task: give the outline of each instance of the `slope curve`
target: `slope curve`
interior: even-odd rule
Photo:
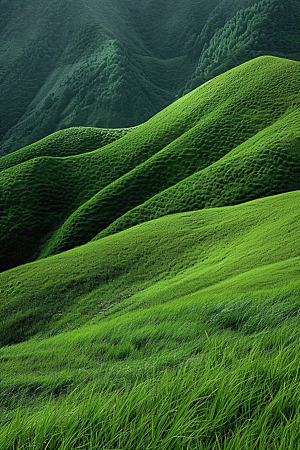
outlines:
[[[1,270],[86,243],[102,231],[108,234],[161,215],[216,205],[229,205],[268,195],[299,189],[299,113],[300,63],[272,57],[262,57],[247,63],[220,76],[183,97],[147,122],[116,141],[91,152],[68,157],[39,157],[28,160],[2,171],[0,175],[1,193],[0,207],[3,212],[0,228],[3,253],[1,257]]]
[[[300,190],[253,201],[239,205],[171,215],[133,227],[122,232],[54,256],[9,270],[0,274],[0,312],[1,316],[0,341],[2,345],[23,341],[34,335],[44,336],[51,332],[67,331],[85,324],[116,318],[125,310],[149,307],[178,299],[183,302],[193,296],[198,299],[207,294],[211,297],[217,294],[256,292],[299,283],[300,263],[300,241],[299,220]]]

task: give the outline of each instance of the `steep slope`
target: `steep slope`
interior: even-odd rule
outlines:
[[[8,167],[0,173],[1,193],[1,269],[4,270],[33,259],[62,251],[87,242],[103,231],[104,235],[162,215],[216,205],[221,206],[233,204],[268,195],[299,189],[299,115],[300,63],[268,57],[264,57],[245,64],[220,76],[189,94],[125,136],[98,150],[64,158],[48,156],[29,159],[45,142],[39,143],[2,158],[2,167]]]
[[[271,290],[299,282],[300,258],[299,204],[300,192],[296,191],[235,206],[172,215],[134,227],[123,232],[52,257],[7,271],[0,275],[0,301],[1,326],[0,343],[5,345],[25,340],[36,334],[44,336],[51,332],[66,331],[91,322],[102,324],[103,320],[117,319],[124,310],[132,312],[179,299],[184,303],[207,295],[211,297],[222,292],[228,295]]]
[[[256,2],[253,6],[240,10],[222,26],[214,26],[219,22],[217,10],[211,16],[200,36],[194,38],[194,52],[198,42],[205,42],[200,55],[195,72],[187,86],[194,87],[219,74],[258,55],[267,54],[299,60],[300,28],[300,2],[292,0],[287,0],[284,4],[279,0],[273,1],[265,0]],[[207,34],[211,28],[215,28],[214,35],[210,38]]]
[[[143,122],[186,92],[214,76],[256,56],[267,54],[299,59],[300,11],[300,0],[286,0],[283,6],[279,0],[224,0],[198,1],[143,0],[138,2],[131,0],[79,0],[71,1],[51,0],[47,1],[29,0],[25,6],[21,0],[0,1],[0,97],[0,125],[1,155],[14,151],[60,129],[72,126],[127,127]]]
[[[288,191],[299,189],[300,185],[300,165],[299,161],[300,143],[299,127],[300,119],[300,109],[298,108],[275,123],[237,147],[215,163],[156,195],[149,200],[125,214],[98,234],[98,238],[111,234],[151,219],[176,212],[190,211],[215,206],[222,206],[236,204],[249,200]],[[76,212],[77,223],[73,225],[72,233],[76,236],[84,233],[84,216],[99,214],[99,204],[94,197],[92,201]],[[66,229],[65,223],[59,232],[64,234]],[[100,219],[97,226],[104,228]]]

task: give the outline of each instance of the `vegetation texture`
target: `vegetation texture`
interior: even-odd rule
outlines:
[[[1,380],[0,449],[105,449],[109,448],[140,449],[182,449],[298,448],[299,436],[299,283],[300,261],[299,205],[300,195],[299,191],[270,197],[235,206],[179,214],[158,219],[52,257],[1,273],[1,342],[3,346],[0,350]]]
[[[0,240],[1,244],[0,267],[3,270],[84,244],[91,240],[123,230],[139,223],[172,213],[237,204],[257,198],[300,189],[299,145],[300,133],[300,63],[272,57],[261,57],[223,74],[180,99],[145,123],[131,130],[108,131],[100,130],[80,128],[60,132],[0,159],[0,205],[3,213],[0,219]],[[120,137],[124,132],[124,136],[107,145],[104,140]],[[104,145],[99,149],[82,153],[98,145]]]
[[[56,132],[0,159],[0,450],[299,450],[300,434],[299,358],[300,278],[300,62],[263,56],[230,70],[187,94],[143,124],[129,128],[74,127]],[[14,12],[15,2],[6,3],[6,14]],[[253,10],[275,2],[260,2]],[[63,1],[66,8],[74,3]]]
[[[117,127],[129,127],[147,120],[183,94],[221,73],[253,58],[262,55],[272,55],[300,60],[300,0],[239,0],[141,0],[26,0],[0,0],[0,156],[32,143],[58,130],[72,126]]]

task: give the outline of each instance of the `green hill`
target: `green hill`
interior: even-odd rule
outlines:
[[[300,191],[295,191],[234,206],[177,214],[161,218],[63,253],[0,273],[1,345],[17,344],[0,348],[1,382],[0,449],[65,449],[84,448],[165,449],[189,448],[202,449],[279,448],[296,448],[298,440],[299,408],[298,346],[300,245],[299,210]]]
[[[106,129],[87,127],[75,127],[59,131],[41,140],[36,143],[22,149],[22,151],[16,152],[9,156],[9,158],[0,158],[0,172],[4,170],[22,163],[31,159],[44,156],[59,157],[64,157],[76,155],[92,151],[101,148],[122,137],[132,130],[134,128],[112,129]]]
[[[272,55],[299,60],[300,12],[300,0],[285,0],[284,6],[280,0],[188,0],[184,2],[171,0],[136,1],[128,0],[76,0],[63,2],[59,0],[27,0],[26,5],[20,0],[0,0],[0,156],[28,145],[54,132],[67,127],[85,126],[107,128],[131,127],[143,122],[176,100],[180,96],[215,76],[260,55]]]
[[[185,450],[298,449],[300,440],[299,360],[300,218],[300,62],[273,57],[260,57],[222,74],[187,94],[143,124],[129,128],[73,127],[59,131],[0,159],[0,450]]]
[[[0,164],[1,205],[0,239],[1,245],[0,268],[4,270],[35,259],[63,251],[88,242],[100,233],[100,237],[167,214],[210,207],[231,205],[262,197],[299,189],[299,115],[300,63],[272,57],[262,57],[231,70],[183,97],[148,121],[108,145],[103,138],[103,130],[87,129],[65,131],[2,158]],[[55,152],[54,145],[66,135],[65,145]],[[123,134],[121,130],[111,132],[112,139]],[[100,149],[82,153],[95,147],[99,141]],[[73,155],[65,157],[57,156],[62,154]]]
[[[101,304],[103,309],[110,306],[110,317],[120,310],[127,292],[131,306],[133,298],[148,306],[197,293],[208,292],[212,294],[222,292],[222,285],[227,293],[253,292],[278,287],[285,283],[281,276],[274,279],[274,273],[284,267],[290,283],[298,281],[300,240],[298,223],[299,213],[299,192],[297,191],[234,206],[172,215],[131,228],[123,232],[77,248],[70,251],[4,272],[1,276],[1,295],[2,299],[0,312],[2,319],[0,342],[4,345],[22,340],[36,333],[44,334],[54,329],[65,329],[67,322],[72,328],[77,326],[77,321],[83,324],[91,320]]]

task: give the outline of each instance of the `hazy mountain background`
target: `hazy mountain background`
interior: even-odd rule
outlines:
[[[70,126],[129,127],[143,122],[184,94],[213,77],[256,56],[267,54],[300,60],[300,0],[294,0],[209,0],[172,0],[56,0],[0,0],[0,155],[6,154],[31,143],[53,132]]]

